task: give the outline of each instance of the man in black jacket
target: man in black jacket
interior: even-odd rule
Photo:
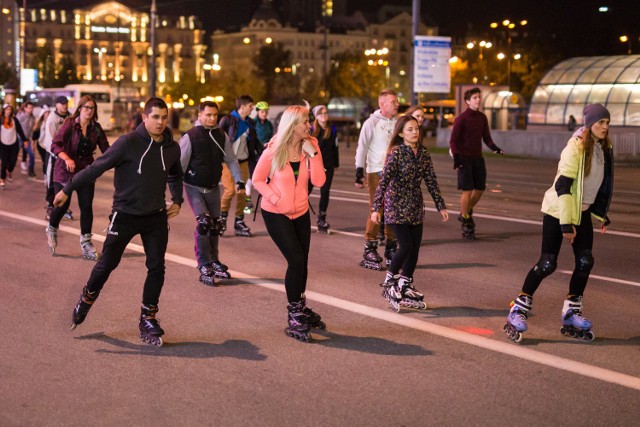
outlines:
[[[180,163],[180,149],[167,126],[169,108],[161,98],[150,98],[145,104],[142,123],[132,132],[118,138],[108,151],[74,177],[55,197],[54,206],[61,206],[71,192],[88,183],[94,181],[109,169],[114,169],[114,196],[107,236],[103,248],[103,255],[92,270],[90,277],[73,312],[72,329],[82,323],[112,271],[118,266],[126,247],[133,237],[140,234],[146,255],[147,276],[144,285],[139,326],[141,340],[161,347],[164,332],[155,317],[158,310],[158,303],[165,276],[165,256],[168,239],[168,219],[178,215],[182,201],[182,169]],[[165,195],[168,182],[173,204],[166,209]]]
[[[262,153],[263,147],[257,137],[254,121],[249,116],[254,107],[254,99],[249,95],[241,95],[236,100],[236,109],[221,119],[219,126],[228,136],[239,164],[243,182],[247,182],[249,178],[249,164],[253,161],[257,161],[257,157]],[[223,164],[222,181],[224,191],[221,201],[221,216],[223,220],[223,233],[226,229],[226,222],[232,199],[236,195],[235,234],[239,236],[251,237],[250,229],[244,222],[244,209],[246,205],[245,194],[238,194],[235,190],[235,180],[227,167]]]
[[[218,242],[221,231],[220,210],[221,199],[219,185],[224,164],[228,168],[236,184],[236,191],[244,197],[244,185],[239,166],[228,137],[217,125],[219,107],[217,103],[210,101],[205,101],[200,104],[198,118],[193,127],[184,134],[180,140],[181,164],[184,174],[185,193],[197,221],[195,233],[195,251],[201,283],[212,287],[215,283],[214,277],[230,278],[228,267],[219,261]]]

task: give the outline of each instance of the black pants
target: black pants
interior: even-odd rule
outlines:
[[[42,161],[42,168],[43,174],[46,180],[47,157],[47,151],[42,147],[38,144],[36,144],[37,150],[39,154]]]
[[[308,257],[310,245],[310,238],[311,232],[309,211],[293,220],[284,215],[272,213],[261,209],[266,228],[270,236],[285,258],[288,264],[285,276],[285,286],[288,302],[291,303],[300,301],[306,289],[307,276],[308,272]]]
[[[326,179],[324,185],[320,189],[319,213],[326,213],[328,207],[330,195],[330,191],[334,174],[334,168],[329,168],[325,170]],[[309,180],[309,192],[310,194],[314,187]]]
[[[393,257],[388,271],[394,274],[400,273],[407,277],[413,277],[417,264],[423,232],[423,224],[412,225],[408,224],[386,224],[386,226],[391,227],[398,241],[398,249]]]
[[[95,190],[95,182],[81,187],[76,190],[80,212],[80,225],[82,234],[86,234],[91,233],[93,220],[93,211],[92,207]],[[69,208],[71,201],[72,193],[68,198],[65,204],[60,207],[56,207],[51,211],[49,223],[52,227],[58,228],[63,217]],[[54,181],[54,191],[56,194],[63,189],[64,185]]]
[[[103,247],[102,256],[92,270],[87,286],[89,292],[96,292],[101,290],[108,279],[111,272],[117,268],[127,245],[137,233],[141,236],[146,258],[147,275],[144,285],[142,304],[147,305],[157,305],[164,282],[165,272],[165,256],[168,239],[168,226],[166,210],[154,214],[139,216],[114,212],[111,216],[111,220]]]
[[[580,225],[576,227],[576,235],[572,247],[575,259],[575,267],[569,285],[569,294],[579,296],[583,295],[589,276],[590,271],[584,271],[580,266],[580,258],[587,253],[591,255],[593,244],[593,227],[590,213],[588,210],[582,212]],[[549,215],[544,215],[543,219],[542,242],[541,255],[553,255],[557,259],[564,238],[560,226],[559,220]],[[522,289],[522,292],[532,296],[540,285],[543,279],[534,267],[529,272],[525,279]]]
[[[53,182],[53,171],[55,163],[57,158],[49,152],[46,152],[45,182],[46,192],[45,198],[49,206],[53,206],[53,202],[55,197]]]
[[[0,160],[1,164],[0,171],[0,179],[7,179],[7,172],[12,173],[15,167],[17,160],[20,146],[17,142],[10,145],[6,145],[0,142]]]

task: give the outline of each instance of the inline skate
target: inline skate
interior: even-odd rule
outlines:
[[[220,211],[220,216],[218,219],[218,225],[219,231],[218,231],[220,236],[223,236],[226,230],[227,230],[227,226],[228,212],[224,212]]]
[[[240,215],[235,217],[235,222],[234,227],[236,236],[248,237],[252,237],[250,230],[250,229],[244,222],[244,215]]]
[[[92,242],[92,234],[90,233],[80,235],[80,243],[82,250],[82,256],[86,259],[97,261],[99,258],[99,254],[96,249]]]
[[[57,228],[50,225],[45,228],[46,238],[47,236],[47,242],[50,249],[51,255],[54,256],[56,251],[57,243],[57,234],[58,228]]]
[[[390,265],[393,258],[397,250],[398,245],[397,244],[397,240],[388,239],[386,243],[384,254],[385,259],[385,263],[387,267]]]
[[[326,222],[326,213],[324,212],[320,212],[317,217],[317,225],[318,231],[320,234],[324,234],[328,235],[331,234],[330,229],[330,224]]]
[[[561,333],[566,336],[586,341],[592,341],[595,339],[595,335],[591,330],[593,323],[585,318],[583,317],[582,310],[583,309],[582,296],[574,296],[565,300],[562,311],[562,322]]]
[[[139,323],[140,337],[142,341],[159,347],[163,345],[162,335],[164,335],[164,331],[160,326],[156,317],[158,310],[157,306],[150,305],[148,306],[142,305],[141,310],[141,314]]]
[[[520,294],[511,304],[511,308],[507,318],[507,323],[504,325],[503,330],[508,336],[512,340],[517,343],[521,342],[523,338],[523,334],[528,328],[527,322],[528,314],[532,307],[532,297],[525,294]]]
[[[306,324],[312,328],[316,329],[320,329],[322,330],[326,329],[326,324],[321,320],[321,316],[315,312],[306,305],[306,297],[303,295],[300,302],[303,308],[302,311],[307,317],[302,321],[307,323]]]
[[[398,286],[401,290],[402,298],[399,304],[403,307],[411,308],[416,309],[423,310],[427,309],[427,305],[424,301],[424,294],[420,293],[413,285],[413,278],[402,275],[400,275],[398,281]]]
[[[381,247],[385,246],[385,225],[381,217],[381,220],[376,238],[378,242],[378,246]]]
[[[215,276],[216,277],[224,279],[231,279],[231,275],[228,271],[228,266],[218,261],[213,261],[210,265],[211,269],[212,269]]]
[[[200,274],[199,281],[207,286],[212,286],[212,287],[216,285],[214,280],[215,272],[212,266],[210,264],[204,265],[198,268]]]
[[[383,259],[379,255],[377,252],[378,243],[377,240],[370,240],[365,243],[364,249],[363,258],[359,265],[362,267],[379,271],[383,269],[382,263]]]
[[[62,218],[68,220],[74,220],[73,213],[71,210],[67,210]]]
[[[471,215],[471,210],[470,213],[466,218],[462,215],[458,215],[458,221],[461,222],[461,230],[462,238],[466,240],[476,240],[475,231],[475,223]]]
[[[311,337],[309,333],[311,327],[308,323],[308,317],[304,312],[304,307],[302,302],[296,302],[288,304],[288,325],[284,330],[285,334],[291,337],[304,342],[311,342]]]
[[[398,312],[400,311],[401,307],[400,303],[403,298],[402,292],[398,284],[399,278],[400,280],[400,275],[395,275],[391,272],[387,272],[386,277],[384,282],[379,285],[383,288],[382,295],[392,308]]]
[[[99,296],[99,292],[90,293],[87,288],[85,285],[79,300],[75,306],[72,315],[72,321],[71,330],[74,330],[79,324],[83,323],[87,315],[93,304]]]

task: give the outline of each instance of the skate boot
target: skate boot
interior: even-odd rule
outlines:
[[[80,236],[80,242],[82,250],[82,256],[87,259],[97,261],[99,258],[99,254],[93,244],[91,239],[93,234],[87,233],[89,234],[84,234]]]
[[[51,205],[47,205],[45,209],[45,218],[48,222],[50,220],[50,216],[52,211],[54,208],[55,207]]]
[[[254,209],[254,205],[253,207],[251,196],[247,195],[245,199],[246,201],[246,205],[243,211],[245,215],[246,214],[250,214],[253,213]]]
[[[389,239],[386,243],[384,254],[385,259],[385,263],[387,267],[390,265],[393,258],[397,250],[397,240],[393,240]]]
[[[508,336],[512,340],[517,343],[521,342],[523,338],[523,333],[528,329],[527,322],[528,314],[532,307],[532,297],[526,294],[520,294],[513,302],[507,318],[507,323],[504,325],[503,330]]]
[[[99,296],[99,292],[90,293],[85,285],[79,300],[75,306],[72,315],[72,321],[71,330],[74,330],[79,324],[83,323],[87,315],[93,304]]]
[[[219,227],[219,235],[222,237],[227,229],[227,224],[228,212],[220,212],[220,217],[218,220],[220,224]]]
[[[67,210],[62,218],[68,220],[74,220],[73,213],[71,210]]]
[[[225,265],[218,261],[213,261],[210,265],[210,266],[214,273],[215,277],[226,279],[231,279],[231,275],[228,271],[228,266]]]
[[[140,337],[142,341],[159,347],[163,345],[162,335],[164,335],[164,331],[160,326],[156,317],[159,307],[150,305],[148,307],[142,304],[141,310],[141,314],[139,323]]]
[[[27,174],[27,168],[28,170],[27,163],[23,161],[21,163],[21,173],[23,174]]]
[[[326,213],[321,211],[318,215],[317,219],[317,223],[318,231],[321,234],[330,234],[330,224],[326,222]]]
[[[47,236],[47,242],[51,252],[51,255],[54,256],[55,254],[56,249],[57,245],[57,234],[58,228],[57,228],[50,225],[45,228],[46,238]]]
[[[424,301],[424,294],[420,293],[413,285],[413,278],[402,275],[400,275],[398,281],[398,285],[401,291],[402,297],[400,302],[400,306],[410,308],[423,310],[427,309],[427,305]]]
[[[400,311],[401,307],[400,303],[403,298],[402,292],[398,284],[398,281],[401,275],[395,275],[391,272],[387,272],[386,277],[384,282],[379,285],[383,288],[382,292],[382,296],[386,299],[390,306],[398,312]]]
[[[291,337],[304,342],[310,342],[311,338],[309,332],[311,327],[306,323],[307,315],[303,312],[304,307],[302,302],[288,304],[288,325],[284,330],[285,334]]]
[[[235,222],[234,227],[236,236],[248,237],[252,237],[250,230],[250,229],[244,222],[244,217],[245,216],[241,215],[235,217]]]
[[[321,320],[321,316],[315,312],[311,309],[307,307],[306,302],[306,297],[303,295],[300,302],[303,308],[302,310],[306,317],[303,321],[310,327],[315,329],[319,329],[323,330],[326,329],[326,324]]]
[[[377,240],[370,240],[365,243],[363,257],[364,259],[360,262],[360,266],[366,268],[376,270],[382,270],[382,259],[377,252],[378,242]]]
[[[572,337],[580,340],[591,341],[595,340],[595,336],[591,329],[593,325],[592,322],[583,317],[582,312],[583,307],[582,296],[572,296],[567,299],[564,302],[562,313],[562,325],[561,332],[563,335]]]
[[[475,224],[470,214],[465,218],[462,214],[458,216],[458,221],[461,222],[461,228],[462,238],[466,240],[476,240],[475,233]]]
[[[203,265],[198,269],[200,273],[199,281],[205,285],[208,286],[215,286],[215,280],[214,282],[215,273],[211,265]]]

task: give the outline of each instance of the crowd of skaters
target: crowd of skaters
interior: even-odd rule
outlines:
[[[333,174],[340,165],[338,134],[325,105],[291,105],[284,111],[277,130],[267,118],[270,104],[243,94],[236,99],[236,109],[220,119],[218,103],[206,100],[199,105],[197,121],[176,143],[168,126],[169,109],[161,98],[149,98],[140,114],[140,123],[109,146],[98,120],[95,99],[85,95],[73,115],[69,114],[65,97],[57,97],[54,109],[45,109],[39,118],[33,117],[33,105],[25,104],[16,119],[11,106],[4,105],[0,149],[2,168],[0,187],[11,181],[21,141],[25,141],[21,168],[31,177],[35,176],[33,147],[37,149],[44,163],[48,225],[45,231],[50,250],[55,255],[58,225],[68,211],[71,193],[76,192],[80,208],[81,248],[85,258],[97,261],[73,311],[72,329],[82,323],[113,270],[117,267],[127,244],[136,234],[141,236],[147,259],[139,328],[141,340],[161,346],[163,331],[156,318],[164,276],[164,258],[168,237],[168,219],[177,216],[186,197],[195,220],[194,244],[200,282],[213,287],[218,279],[231,279],[228,267],[219,260],[219,237],[226,233],[229,211],[235,198],[234,231],[237,236],[252,237],[243,215],[254,212],[250,191],[253,187],[259,194],[255,209],[260,207],[267,231],[288,263],[284,281],[288,303],[287,335],[308,342],[311,328],[326,328],[320,316],[307,306],[305,296],[311,228],[309,194],[315,186],[321,190],[317,222],[319,233],[330,234],[327,216]],[[386,271],[381,293],[392,308],[427,309],[423,294],[412,283],[422,238],[424,213],[421,185],[423,180],[443,221],[450,219],[428,150],[421,142],[424,111],[417,105],[398,118],[398,95],[387,88],[379,93],[378,107],[362,125],[355,157],[355,187],[368,189],[369,202],[362,267]],[[593,262],[591,216],[601,221],[603,233],[609,222],[607,214],[612,192],[612,149],[608,135],[609,113],[600,103],[586,106],[584,125],[574,133],[563,152],[555,182],[544,198],[543,246],[540,259],[528,275],[521,293],[513,302],[504,331],[517,342],[523,338],[533,293],[543,278],[552,273],[563,239],[574,245],[576,265],[563,311],[563,334],[582,339],[593,339],[590,322],[582,316],[582,298]],[[475,241],[473,210],[486,188],[486,169],[482,152],[483,141],[496,154],[504,154],[491,138],[487,118],[479,109],[482,92],[475,87],[463,95],[468,109],[455,120],[449,149],[458,178],[462,238]],[[114,196],[107,236],[100,255],[91,242],[92,204],[96,179],[109,169],[114,169]],[[379,256],[376,249],[384,239],[386,260]],[[168,209],[164,192],[169,185],[172,202]],[[96,147],[103,153],[95,160]],[[254,120],[250,116],[255,107],[257,114]]]

